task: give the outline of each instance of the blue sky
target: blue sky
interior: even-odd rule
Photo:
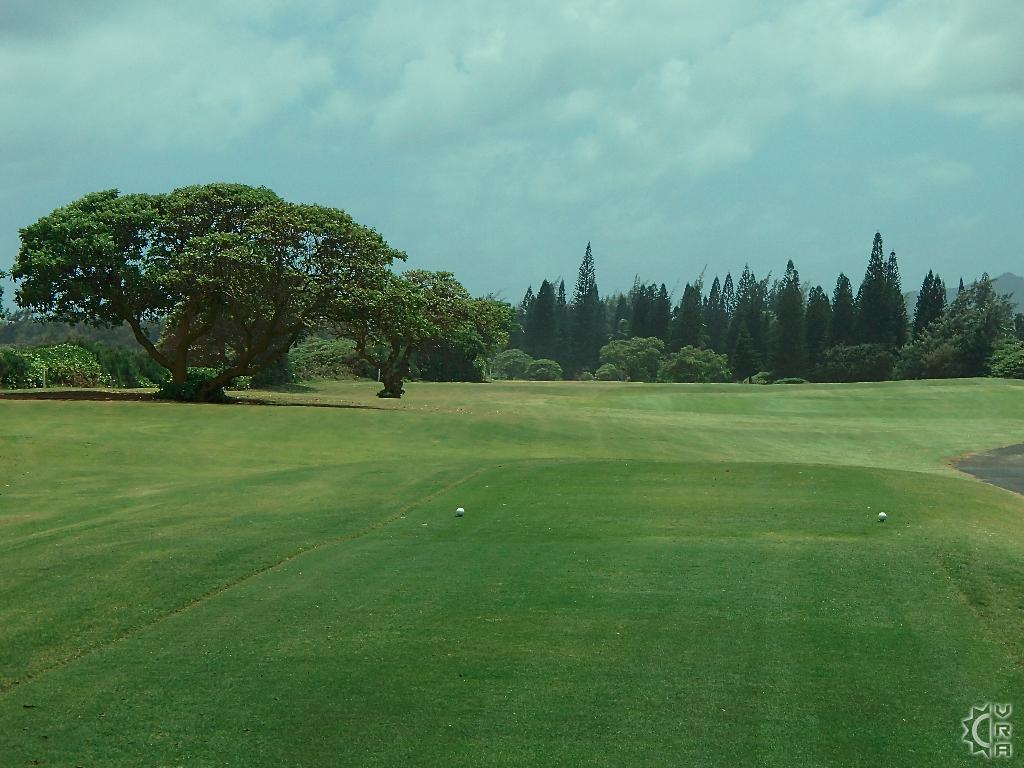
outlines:
[[[411,266],[453,270],[474,293],[496,292],[517,301],[528,284],[563,275],[571,284],[587,241],[592,240],[601,290],[627,289],[635,275],[678,289],[700,272],[781,271],[792,257],[804,279],[831,285],[840,270],[859,282],[876,228],[899,255],[906,289],[917,289],[926,269],[935,268],[947,279],[1023,270],[1024,3],[1014,0],[748,2],[743,0],[445,2],[214,0],[176,2],[61,0],[2,0],[0,18],[0,269],[10,266],[18,246],[17,229],[90,190],[157,191],[216,179],[266,185],[288,199],[340,206],[409,253]]]

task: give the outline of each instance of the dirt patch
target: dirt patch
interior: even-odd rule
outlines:
[[[964,457],[954,462],[954,466],[959,470],[970,474],[986,482],[1020,494],[1024,494],[1024,443]]]

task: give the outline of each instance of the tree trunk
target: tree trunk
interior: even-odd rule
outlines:
[[[384,386],[376,395],[380,398],[392,398],[397,399],[401,397],[404,392],[403,384],[404,378],[400,373],[393,371],[381,370],[381,381]]]

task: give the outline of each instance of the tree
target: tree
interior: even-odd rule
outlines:
[[[527,318],[535,297],[532,286],[528,286],[527,290],[521,302],[516,308],[514,318],[515,324],[510,332],[509,345],[514,348],[521,349],[525,346],[525,334],[527,323]]]
[[[852,344],[854,340],[856,316],[856,307],[852,291],[852,286],[845,274],[839,273],[833,294],[831,326],[828,337],[828,347],[844,344]]]
[[[729,315],[725,296],[718,277],[716,276],[713,281],[707,298],[704,302],[703,309],[703,324],[707,334],[707,342],[709,347],[716,352],[721,353],[726,352]]]
[[[509,349],[498,353],[492,360],[490,366],[493,376],[503,379],[520,379],[525,378],[526,371],[534,359],[520,349]]]
[[[1013,335],[1012,303],[1009,297],[997,295],[988,274],[983,274],[981,278],[959,293],[942,316],[924,329],[921,336],[903,349],[900,362],[900,375],[904,378],[949,378],[982,376],[988,374],[988,362],[997,346],[1006,338]]]
[[[653,311],[654,295],[654,286],[641,283],[637,277],[629,294],[630,314],[629,326],[631,337],[649,337],[653,336],[651,319]]]
[[[334,319],[334,331],[355,341],[357,353],[372,366],[379,369],[383,386],[377,397],[398,399],[404,392],[404,381],[408,379],[416,356],[428,342],[444,341],[465,351],[472,359],[491,354],[507,341],[508,330],[513,321],[511,308],[506,304],[488,299],[473,299],[451,273],[416,270],[399,275],[389,274],[382,289],[367,296],[362,311],[352,314],[339,313]]]
[[[908,320],[906,304],[902,289],[900,274],[895,251],[891,251],[886,263],[885,271],[887,294],[887,306],[889,325],[888,335],[890,344],[895,347],[901,347],[906,343],[908,334]]]
[[[686,346],[666,358],[659,368],[658,381],[682,383],[709,383],[730,381],[732,376],[726,356],[718,354],[709,349],[700,349],[690,346]]]
[[[660,339],[652,337],[636,337],[626,340],[614,340],[600,349],[600,359],[603,364],[611,364],[624,371],[630,381],[656,381],[658,370],[665,348],[664,342]]]
[[[812,368],[819,364],[829,338],[832,319],[832,308],[827,295],[821,286],[815,286],[809,291],[805,316],[806,340],[806,348],[808,365]]]
[[[556,361],[548,359],[538,359],[530,363],[526,372],[526,377],[531,380],[538,381],[552,381],[561,380],[564,374],[562,368]]]
[[[772,363],[776,378],[803,376],[806,372],[807,351],[806,346],[804,301],[798,273],[792,260],[789,260],[776,297],[776,320],[772,342]]]
[[[557,302],[554,287],[548,280],[544,280],[531,304],[526,320],[525,343],[525,351],[536,358],[555,358],[557,354],[558,329]]]
[[[662,283],[654,296],[652,304],[649,329],[650,335],[661,339],[668,345],[670,334],[670,326],[672,318],[672,309],[671,302],[666,285]]]
[[[998,344],[989,360],[989,367],[992,376],[1002,378],[1024,379],[1024,344],[1021,340],[1007,338]]]
[[[889,290],[882,238],[876,231],[866,272],[857,295],[855,333],[857,343],[891,345],[891,326]]]
[[[679,305],[674,312],[671,343],[670,349],[677,350],[685,346],[701,347],[705,346],[706,341],[701,294],[701,287],[699,281],[694,284],[686,283]]]
[[[923,282],[921,290],[918,295],[914,314],[913,331],[913,338],[918,339],[930,324],[941,317],[946,307],[946,288],[941,278],[929,270]]]
[[[767,298],[770,275],[759,281],[746,264],[735,291],[735,303],[728,336],[729,350],[735,350],[741,328],[745,328],[759,359],[763,362],[767,356],[769,319],[767,308]]]
[[[734,375],[740,380],[747,380],[760,370],[762,359],[745,325],[741,324],[738,331],[736,341],[730,360],[730,366]]]
[[[320,326],[335,313],[359,314],[364,296],[381,288],[392,260],[404,258],[372,230],[357,224],[343,210],[287,203],[270,190],[235,184],[210,184],[177,189],[165,195],[120,195],[116,189],[89,194],[21,229],[21,247],[11,274],[19,283],[16,302],[47,320],[105,326],[127,323],[135,338],[155,362],[170,372],[171,383],[190,399],[209,400],[221,398],[224,386],[237,377],[253,375],[271,365],[311,328]],[[186,387],[190,366],[212,366],[213,371],[192,376],[192,386]],[[145,332],[149,323],[162,323],[162,335],[155,342]]]
[[[597,364],[600,349],[607,339],[604,315],[596,280],[596,269],[589,241],[581,264],[571,306],[571,313],[573,321],[572,344],[575,370],[593,370]]]
[[[820,364],[813,374],[814,380],[825,382],[848,382],[883,381],[891,379],[896,356],[885,346],[878,344],[863,344],[861,345],[837,345],[826,350]]]

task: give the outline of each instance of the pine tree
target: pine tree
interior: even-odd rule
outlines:
[[[959,283],[957,293],[959,295],[964,293],[965,289],[963,278],[961,277],[959,281]]]
[[[704,303],[703,320],[708,339],[708,346],[714,351],[720,354],[727,352],[727,338],[729,317],[726,307],[725,297],[718,277],[716,276],[713,281],[707,298]]]
[[[620,293],[616,298],[613,320],[611,326],[613,330],[613,337],[620,339],[624,339],[629,338],[631,334],[629,329],[630,307],[628,299],[625,295]]]
[[[731,273],[727,272],[726,276],[723,282],[722,291],[723,304],[726,312],[730,319],[735,311],[735,291],[733,279]]]
[[[856,308],[850,281],[845,274],[839,273],[833,294],[832,305],[832,320],[828,338],[828,347],[844,344],[852,344],[854,340]]]
[[[607,340],[606,322],[596,280],[596,269],[589,241],[581,265],[571,307],[573,335],[573,372],[581,370],[596,371],[600,349]]]
[[[631,310],[630,321],[630,329],[632,337],[651,337],[651,333],[654,296],[653,287],[640,283],[638,276],[630,292],[630,306]]]
[[[923,281],[921,290],[918,296],[914,314],[913,331],[913,338],[918,340],[926,327],[939,318],[945,309],[946,305],[946,292],[944,282],[930,270]]]
[[[706,337],[703,319],[703,312],[700,281],[693,284],[686,284],[679,304],[674,311],[670,350],[676,351],[685,346],[701,348],[706,345]]]
[[[650,336],[660,339],[668,345],[670,341],[670,325],[672,318],[672,306],[666,285],[662,282],[652,301],[650,321]]]
[[[770,275],[762,280],[758,280],[746,264],[735,289],[735,301],[728,338],[729,349],[734,349],[741,326],[746,328],[752,342],[762,361],[767,357],[769,317],[766,304]]]
[[[532,286],[529,286],[522,301],[515,309],[515,324],[509,336],[509,347],[517,349],[525,349],[525,334],[529,311],[535,299]]]
[[[895,251],[892,251],[886,263],[886,282],[888,298],[887,304],[889,325],[888,330],[888,344],[897,347],[901,347],[906,343],[908,334],[908,318],[905,298],[903,294],[900,274]]]
[[[892,320],[890,309],[891,302],[882,237],[877,231],[874,239],[867,269],[857,295],[856,306],[855,339],[856,343],[890,344]]]
[[[556,294],[555,307],[556,328],[555,339],[555,359],[562,367],[564,371],[571,371],[572,363],[572,346],[570,312],[568,307],[564,280],[560,280]]]
[[[557,320],[556,297],[554,288],[548,280],[544,280],[541,285],[527,315],[527,324],[525,337],[526,347],[525,351],[535,358],[555,359],[557,352]]]
[[[772,366],[776,377],[799,377],[805,375],[807,364],[805,326],[805,306],[798,273],[793,262],[789,259],[783,279],[780,282],[775,295],[776,320],[772,342]]]
[[[741,380],[746,380],[759,371],[761,367],[762,360],[746,327],[741,324],[737,333],[737,338],[730,357],[730,364],[734,378]]]
[[[832,308],[827,295],[821,286],[816,286],[809,291],[805,318],[807,358],[809,367],[813,368],[821,362],[822,355],[828,343],[832,318]]]

